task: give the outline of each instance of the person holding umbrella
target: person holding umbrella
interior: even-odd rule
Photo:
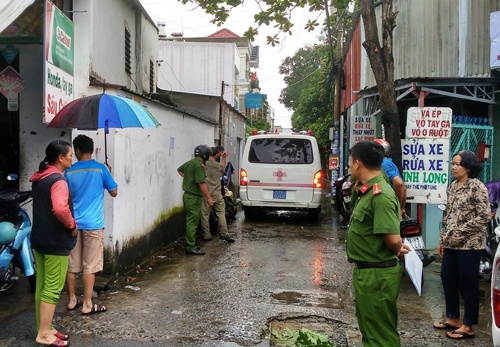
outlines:
[[[118,185],[113,179],[107,166],[92,159],[94,148],[93,140],[85,135],[78,135],[73,141],[74,150],[78,161],[70,169],[66,170],[65,174],[70,190],[73,195],[75,216],[79,228],[76,246],[70,253],[67,281],[68,303],[67,310],[74,310],[82,306],[81,312],[85,315],[104,312],[108,309],[102,305],[92,302],[92,296],[96,273],[103,270],[104,230],[104,193],[106,189],[111,197],[116,197],[118,193]],[[83,302],[77,299],[75,291],[77,274],[83,271]]]
[[[68,265],[68,257],[76,242],[77,226],[73,213],[72,198],[66,181],[62,173],[72,165],[72,149],[70,144],[62,140],[51,141],[45,151],[45,157],[39,165],[39,170],[34,173],[30,179],[32,183],[33,205],[33,222],[31,236],[31,243],[35,254],[36,272],[36,284],[35,301],[37,332],[36,340],[38,344],[50,346],[68,346],[68,336],[57,331],[52,324],[55,309],[65,282]]]
[[[196,247],[196,230],[200,222],[202,198],[204,196],[207,200],[208,205],[212,207],[214,202],[205,183],[205,163],[209,158],[212,152],[209,146],[205,145],[198,145],[194,150],[194,158],[186,162],[179,167],[177,171],[183,178],[182,188],[184,191],[183,200],[186,216],[186,229],[185,233],[186,247],[186,254],[191,255],[204,255],[205,252]]]

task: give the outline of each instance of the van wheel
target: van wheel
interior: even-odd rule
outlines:
[[[317,208],[313,209],[311,209],[307,212],[309,212],[309,220],[312,222],[317,222],[319,217],[319,213],[321,212],[321,209]]]
[[[248,207],[244,209],[244,214],[246,219],[254,219],[255,217],[255,212],[253,208]]]
[[[309,210],[309,221],[316,222],[318,221],[319,217],[320,210]]]

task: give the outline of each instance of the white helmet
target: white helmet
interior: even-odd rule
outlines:
[[[384,149],[384,155],[387,157],[391,156],[390,155],[390,149],[391,151],[390,145],[386,140],[382,139],[376,139],[373,141],[381,145]]]

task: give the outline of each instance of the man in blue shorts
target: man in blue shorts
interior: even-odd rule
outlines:
[[[104,191],[107,190],[110,196],[116,197],[118,192],[118,186],[110,174],[111,168],[92,159],[94,148],[93,140],[89,137],[84,135],[78,135],[73,141],[74,152],[78,161],[64,172],[73,198],[75,218],[78,226],[77,244],[70,253],[67,280],[67,288],[69,299],[67,310],[74,310],[81,306],[82,315],[93,314],[108,311],[105,306],[92,302],[92,296],[96,273],[103,270],[104,230]],[[75,294],[77,273],[83,272],[83,302],[77,299]]]

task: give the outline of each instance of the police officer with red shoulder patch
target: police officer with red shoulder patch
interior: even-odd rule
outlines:
[[[361,141],[353,146],[350,150],[349,163],[352,177],[360,182],[358,197],[351,215],[347,238],[347,252],[348,260],[355,264],[353,279],[356,302],[356,313],[364,347],[385,346],[395,347],[400,346],[400,340],[397,328],[397,301],[402,275],[402,271],[398,257],[408,252],[408,248],[403,244],[399,233],[400,219],[400,212],[399,203],[393,190],[384,178],[381,167],[384,156],[384,151],[381,145],[372,141]]]

